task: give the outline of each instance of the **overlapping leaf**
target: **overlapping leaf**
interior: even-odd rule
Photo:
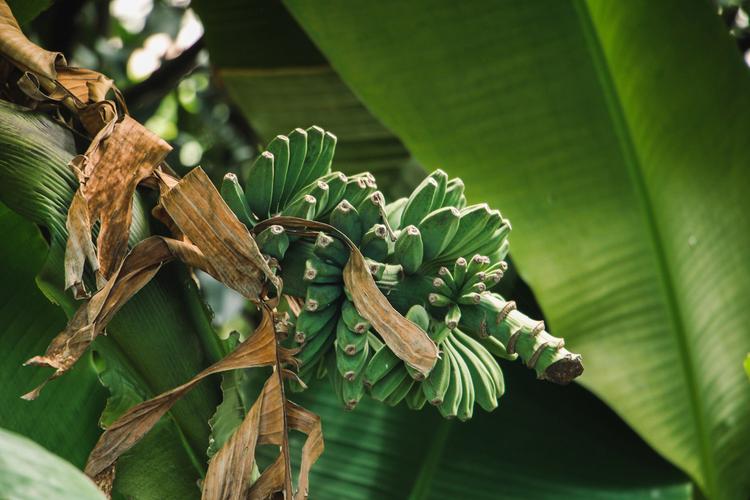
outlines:
[[[582,382],[600,395],[656,449],[690,474],[710,497],[747,498],[750,486],[750,393],[743,388],[742,357],[750,348],[746,299],[750,292],[747,219],[748,150],[745,139],[750,123],[750,78],[734,44],[709,4],[700,0],[685,2],[591,2],[491,2],[431,4],[424,2],[354,4],[336,1],[319,4],[291,1],[286,4],[342,77],[377,116],[400,137],[421,162],[462,176],[473,199],[496,202],[514,222],[514,259],[537,293],[553,333],[564,337],[588,362]]]

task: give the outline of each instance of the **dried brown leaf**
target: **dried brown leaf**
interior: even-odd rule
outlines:
[[[115,103],[111,101],[101,101],[96,103],[88,105],[78,110],[78,117],[85,129],[90,135],[95,136],[105,127],[116,120],[117,116],[117,109]]]
[[[374,280],[364,257],[356,247],[351,246],[351,255],[344,269],[343,276],[344,282],[351,294],[353,302],[360,315],[369,321],[391,350],[406,363],[427,376],[437,362],[438,350],[436,345],[423,330],[396,311],[377,286]]]
[[[291,217],[275,217],[262,222],[255,227],[254,231],[258,232],[273,224],[277,224],[293,230],[296,235],[315,237],[319,229],[329,233],[344,241],[350,249],[350,257],[343,271],[344,283],[351,294],[355,306],[360,315],[367,319],[394,353],[406,363],[425,375],[431,371],[437,360],[438,350],[435,344],[424,331],[396,311],[379,289],[370,272],[364,257],[354,244],[337,229],[324,223]]]
[[[288,400],[286,404],[287,416],[287,424],[289,428],[297,430],[308,435],[308,437],[303,445],[300,469],[298,480],[298,490],[295,498],[302,499],[307,498],[309,486],[309,473],[312,467],[324,450],[324,444],[322,431],[321,420],[319,416],[301,407]]]
[[[12,61],[14,65],[22,69],[27,70],[51,80],[55,80],[57,76],[56,65],[66,66],[65,58],[61,53],[44,50],[33,43],[23,34],[17,22],[5,0],[0,0],[0,53]]]
[[[113,81],[97,71],[81,68],[65,66],[57,68],[57,75],[56,79],[60,86],[64,88],[68,93],[64,93],[61,89],[53,95],[63,98],[69,93],[73,95],[82,104],[99,102],[104,100],[109,90],[113,88]]]
[[[88,301],[82,304],[63,330],[50,343],[44,355],[31,358],[26,364],[52,367],[56,369],[55,373],[46,381],[22,398],[26,399],[35,399],[47,381],[61,376],[71,368],[97,336],[101,333],[120,307],[152,279],[162,264],[176,258],[194,265],[201,264],[205,259],[198,249],[190,244],[157,236],[153,236],[144,240],[134,247],[108,282]]]
[[[90,237],[91,227],[99,220],[101,224],[97,244],[100,271],[105,279],[109,278],[125,257],[132,214],[133,195],[139,182],[150,175],[171,149],[168,144],[132,118],[125,116],[120,122],[112,121],[98,132],[84,155],[76,156],[71,162],[71,166],[78,176],[80,183],[79,190],[87,204],[89,229],[85,228],[82,220],[69,221],[68,225],[77,229],[78,233],[72,236],[79,241]],[[73,252],[84,245],[70,247],[72,253],[66,252],[66,286],[82,287],[81,256]],[[81,214],[69,212],[69,219]]]
[[[255,333],[222,360],[207,368],[184,384],[133,407],[114,422],[102,435],[89,456],[85,471],[90,477],[95,478],[109,469],[119,457],[137,443],[180,398],[199,382],[209,375],[233,369],[274,365],[277,361],[276,341],[273,326],[272,314],[269,309],[264,307],[262,320]]]
[[[203,489],[203,500],[223,500],[249,498],[265,498],[278,491],[290,492],[287,497],[291,498],[290,464],[288,456],[288,429],[297,430],[309,435],[302,448],[302,458],[298,481],[298,491],[294,498],[303,499],[308,496],[309,472],[311,467],[323,452],[322,430],[318,416],[285,399],[277,371],[267,380],[262,393],[234,434],[210,462]],[[247,481],[253,468],[255,449],[258,444],[272,444],[281,446],[281,452],[274,463],[266,469],[251,487]]]
[[[214,186],[201,168],[197,167],[170,188],[171,177],[161,172],[156,172],[162,182],[161,205],[185,237],[201,250],[213,267],[212,275],[218,280],[237,291],[250,300],[256,303],[260,302],[263,288],[264,275],[281,293],[281,281],[273,272],[263,257],[253,237],[226,204]]]
[[[75,298],[80,299],[88,296],[81,280],[84,270],[85,263],[88,262],[94,272],[98,271],[99,265],[94,245],[91,238],[91,224],[87,204],[81,192],[77,189],[69,209],[66,224],[69,235],[66,246],[65,277],[66,289],[73,286]]]

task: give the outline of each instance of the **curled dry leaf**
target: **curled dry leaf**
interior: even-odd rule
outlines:
[[[302,450],[301,464],[298,479],[298,490],[294,498],[301,499],[307,498],[310,469],[324,449],[320,417],[285,399],[277,369],[265,383],[263,391],[231,438],[211,460],[203,487],[203,500],[222,500],[252,498],[265,498],[278,491],[290,492],[286,498],[291,498],[290,460],[288,454],[288,429],[298,430],[308,435]],[[272,444],[280,446],[281,452],[273,464],[266,469],[252,485],[248,481],[255,462],[255,449],[257,444]]]
[[[0,52],[14,64],[18,67],[50,80],[55,80],[57,76],[56,65],[66,65],[65,57],[60,53],[44,50],[33,43],[23,34],[17,22],[5,0],[0,0]]]
[[[213,267],[215,278],[255,303],[260,303],[264,275],[272,283],[281,294],[281,282],[271,269],[261,253],[253,237],[226,204],[215,187],[201,168],[197,167],[176,183],[166,174],[160,171],[156,173],[161,181],[162,192],[160,204],[179,229],[181,233],[201,250]]]
[[[426,376],[432,369],[437,361],[438,348],[425,332],[396,311],[377,286],[370,272],[364,257],[354,244],[337,229],[325,223],[292,217],[281,217],[265,220],[253,229],[256,233],[274,224],[280,225],[292,230],[295,234],[314,237],[320,229],[341,239],[350,248],[350,257],[343,271],[344,282],[351,295],[355,306],[360,315],[369,321],[391,350],[403,361]]]
[[[355,246],[351,246],[351,254],[343,273],[344,282],[351,294],[353,302],[359,314],[369,321],[391,350],[406,363],[427,376],[437,362],[438,350],[436,345],[423,330],[396,311],[377,286],[371,274],[365,258]]]
[[[104,100],[109,90],[113,88],[113,81],[97,71],[81,68],[65,66],[58,68],[56,80],[64,90],[73,95],[82,104],[99,102]],[[58,92],[61,98],[65,96],[61,88]]]
[[[171,148],[168,144],[129,116],[125,116],[120,122],[112,121],[98,132],[84,155],[74,157],[71,164],[79,179],[80,184],[79,191],[86,202],[89,220],[68,221],[68,227],[78,232],[69,236],[79,242],[91,237],[92,226],[99,220],[101,224],[97,244],[100,271],[105,280],[109,278],[125,257],[131,221],[133,197],[136,187],[141,180],[152,174],[156,166],[162,162]],[[66,248],[66,287],[82,288],[82,262],[86,256],[74,251],[84,245],[78,244]],[[82,211],[78,210],[68,214],[69,219],[80,215]]]
[[[134,247],[108,282],[88,301],[82,304],[63,330],[50,343],[44,355],[31,358],[25,364],[51,367],[56,369],[55,373],[46,381],[22,398],[26,399],[35,399],[48,380],[59,377],[70,369],[107,325],[119,308],[152,279],[162,264],[176,258],[194,265],[202,264],[205,259],[198,248],[185,242],[154,236],[144,240]]]

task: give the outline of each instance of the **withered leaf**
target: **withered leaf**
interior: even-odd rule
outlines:
[[[55,368],[55,372],[47,381],[59,377],[70,369],[86,350],[91,343],[105,328],[119,308],[152,279],[162,264],[176,258],[194,265],[202,264],[205,259],[197,248],[190,244],[157,236],[153,236],[142,241],[134,247],[108,282],[88,301],[82,304],[63,330],[50,343],[44,355],[32,357],[25,365],[37,365]],[[23,396],[24,399],[35,399],[47,382],[44,382],[34,390]]]
[[[363,255],[355,246],[351,246],[351,253],[343,273],[344,282],[351,294],[353,302],[359,314],[369,321],[391,350],[406,363],[427,376],[437,362],[438,350],[436,345],[423,330],[397,312],[376,285],[368,266]]]
[[[58,67],[56,80],[66,91],[74,96],[83,104],[94,103],[104,100],[109,90],[113,88],[113,81],[97,71],[82,68],[66,66],[64,67]]]
[[[103,433],[89,456],[85,469],[86,473],[93,478],[107,472],[120,456],[137,443],[179,399],[204,378],[212,374],[234,369],[274,365],[277,361],[276,339],[271,311],[264,306],[262,319],[254,334],[223,359],[202,371],[186,383],[149,400],[134,406],[119,418]],[[283,356],[287,354],[280,348],[278,354]]]
[[[253,229],[257,232],[273,224],[277,224],[295,230],[295,234],[315,237],[318,229],[332,234],[346,243],[350,250],[350,257],[343,271],[344,283],[351,294],[355,306],[360,315],[369,321],[391,350],[403,361],[425,375],[431,371],[437,360],[438,348],[425,332],[396,311],[377,286],[370,272],[364,257],[354,244],[337,229],[324,223],[291,217],[276,217],[264,221]]]
[[[290,492],[286,497],[291,498],[290,462],[288,455],[288,429],[298,430],[308,435],[302,450],[302,457],[298,480],[298,490],[294,498],[307,499],[310,468],[323,452],[322,430],[318,416],[285,399],[277,371],[266,382],[262,393],[234,434],[210,462],[203,489],[203,500],[222,500],[252,498],[266,498],[273,493],[281,491]],[[273,444],[281,446],[281,452],[274,463],[266,469],[251,487],[247,480],[253,469],[255,450],[257,444]]]
[[[6,1],[0,0],[0,52],[18,67],[44,77],[50,80],[55,80],[57,76],[56,65],[67,65],[64,56],[58,52],[50,52],[39,47],[28,39],[21,30]]]
[[[87,204],[90,228],[86,229],[82,221],[68,223],[79,231],[74,237],[79,241],[90,236],[91,227],[97,220],[101,222],[97,245],[100,271],[105,279],[109,278],[127,253],[127,246],[132,214],[133,197],[136,187],[141,180],[150,175],[171,149],[168,144],[129,116],[125,116],[120,122],[113,121],[98,132],[85,154],[74,157],[71,164],[80,181],[80,191]],[[82,276],[74,272],[80,269],[81,255],[66,252],[66,277],[75,282],[66,282],[66,286],[81,286]],[[69,219],[77,214],[69,212]]]
[[[215,271],[214,277],[256,303],[260,302],[264,275],[281,293],[281,282],[271,269],[263,257],[253,237],[226,204],[215,187],[201,168],[197,167],[170,188],[170,176],[160,172],[156,173],[162,181],[161,205],[185,237],[198,247],[212,264]]]

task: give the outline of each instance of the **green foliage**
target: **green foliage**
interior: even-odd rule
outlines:
[[[158,394],[187,380],[219,355],[215,337],[190,278],[184,270],[173,268],[164,271],[121,310],[110,324],[107,337],[100,338],[92,347],[101,357],[97,364],[105,385],[115,392],[105,411],[105,423],[125,408],[128,402]],[[44,292],[62,305],[66,313],[72,314],[76,305],[62,290],[63,255],[67,206],[73,194],[73,184],[67,164],[74,151],[70,133],[42,115],[19,110],[5,103],[0,105],[0,200],[13,210],[45,227],[51,238],[48,259],[42,263],[41,249],[24,257],[42,266],[38,283]],[[218,388],[203,383],[176,405],[162,424],[165,430],[159,438],[156,432],[123,458],[115,485],[115,492],[147,498],[188,497],[199,493],[195,483],[205,467],[205,454],[209,433],[208,420],[218,403]],[[101,391],[98,387],[79,409],[81,416],[88,416],[88,435],[74,451],[62,448],[68,439],[60,439],[61,452],[82,465],[98,432],[92,419],[102,408]],[[24,316],[16,323],[21,331],[6,330],[1,338],[15,334],[24,339],[24,349],[43,351],[41,339],[28,346],[37,325],[30,321],[51,321],[45,328],[48,340],[61,325],[60,315],[42,317]],[[3,368],[15,370],[12,382],[3,386],[4,394],[13,399],[28,389],[28,380],[35,376],[33,368],[18,368],[24,352],[19,350]],[[11,414],[0,413],[0,426],[11,427],[45,442],[63,430],[50,423],[49,438],[36,426],[16,423],[28,415],[20,410]],[[142,201],[136,198],[131,243],[148,232]],[[14,260],[22,249],[3,245],[3,250]],[[29,281],[38,269],[26,267],[24,276]],[[7,293],[13,293],[15,281],[4,281]],[[19,228],[19,238],[29,234],[28,225]],[[65,378],[51,383],[50,390],[58,384],[67,387]],[[75,428],[79,425],[64,419],[59,424]],[[38,233],[30,248],[40,249]],[[51,397],[50,402],[65,397],[64,393]],[[69,400],[84,396],[70,393]],[[14,401],[8,409],[19,408]],[[18,315],[19,309],[5,313]],[[31,322],[24,329],[22,320]],[[89,368],[83,363],[76,370]]]
[[[48,373],[21,366],[27,359],[43,351],[51,340],[65,325],[65,314],[47,299],[37,287],[34,278],[44,262],[48,249],[39,231],[33,224],[0,204],[0,234],[4,235],[0,251],[0,283],[4,284],[0,289],[0,349],[4,359],[0,365],[0,400],[0,427],[25,435],[76,466],[83,466],[100,433],[98,422],[106,397],[106,392],[99,383],[88,356],[64,378],[54,381],[33,404],[19,397],[44,380]]]
[[[515,261],[535,291],[553,330],[586,358],[587,370],[582,382],[602,397],[658,451],[688,472],[711,498],[745,498],[749,492],[750,392],[742,390],[741,354],[750,348],[745,326],[750,318],[744,303],[750,291],[749,233],[740,229],[745,226],[748,149],[744,143],[750,114],[737,112],[750,104],[750,76],[708,3],[697,0],[690,2],[511,2],[447,3],[437,7],[421,2],[356,5],[332,1],[323,5],[289,1],[289,8],[345,81],[426,166],[439,166],[464,178],[471,199],[494,202],[506,210],[516,229],[513,240]]]
[[[102,500],[106,498],[91,480],[69,463],[52,454],[31,440],[0,428],[0,488],[3,498],[14,499],[53,498],[63,500]]]

